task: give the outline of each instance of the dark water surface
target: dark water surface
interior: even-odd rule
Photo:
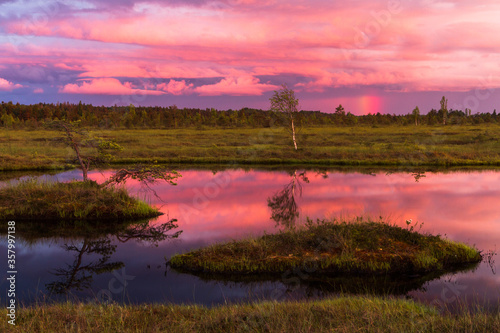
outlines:
[[[166,214],[132,231],[94,238],[45,236],[41,238],[24,239],[22,234],[16,234],[17,296],[22,303],[29,304],[41,299],[76,299],[86,301],[111,301],[130,303],[197,303],[209,305],[252,300],[314,298],[381,285],[379,292],[406,296],[439,306],[453,307],[472,302],[486,305],[497,310],[500,297],[500,278],[496,273],[495,256],[469,271],[444,275],[427,282],[421,277],[402,276],[396,281],[336,278],[326,282],[312,281],[307,271],[290,272],[275,281],[219,281],[176,272],[164,264],[173,255],[218,242],[276,231],[276,221],[270,219],[272,213],[267,200],[294,192],[293,199],[300,214],[295,223],[302,223],[306,217],[317,218],[362,215],[389,218],[391,222],[406,227],[406,220],[423,223],[421,231],[444,235],[450,240],[466,242],[484,251],[496,250],[500,232],[500,173],[493,171],[427,173],[421,178],[418,174],[377,172],[372,174],[310,171],[258,171],[228,170],[217,172],[206,170],[183,170],[177,187],[161,184],[153,186],[159,198],[144,190],[138,183],[131,182],[128,186],[132,193],[159,207]],[[153,237],[150,229],[164,225],[172,219],[177,219],[177,228],[165,228],[167,237]],[[63,181],[81,177],[80,173],[76,170],[44,177]],[[0,260],[1,290],[6,289],[6,260]],[[0,242],[0,254],[8,255],[5,236]],[[90,178],[100,180],[109,173],[93,172]],[[5,304],[5,293],[1,292],[0,299]],[[178,231],[183,231],[177,238],[171,238]]]

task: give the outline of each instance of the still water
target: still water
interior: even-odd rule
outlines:
[[[306,219],[362,216],[381,217],[403,227],[409,219],[421,226],[421,231],[442,235],[451,240],[465,242],[485,252],[496,250],[500,232],[500,172],[490,171],[415,173],[378,171],[373,173],[303,170],[274,171],[230,169],[221,171],[199,170],[182,170],[178,185],[159,184],[152,187],[156,195],[133,182],[126,185],[132,193],[159,207],[165,215],[122,232],[96,237],[60,237],[46,233],[41,237],[23,238],[23,234],[17,234],[17,296],[22,303],[31,304],[39,300],[111,301],[121,303],[175,303],[211,305],[254,300],[315,298],[335,295],[340,292],[365,288],[362,280],[350,279],[350,287],[341,277],[325,283],[312,283],[307,272],[295,272],[272,281],[223,281],[179,273],[169,268],[165,263],[172,255],[223,241],[274,232],[288,223],[302,224]],[[490,309],[498,309],[500,297],[500,280],[493,256],[471,270],[434,277],[429,282],[417,277],[402,276],[386,286],[386,281],[372,281],[367,278],[368,284],[380,283],[385,286],[382,292],[415,299],[441,307],[454,307],[469,303],[487,304]],[[269,207],[281,196],[288,196],[289,218],[284,218]],[[81,178],[80,173],[74,170],[40,178],[63,181]],[[1,290],[6,288],[6,260],[0,262]],[[90,179],[103,180],[110,172],[92,172]],[[5,236],[0,243],[0,253],[7,253]],[[5,303],[4,292],[0,298]]]

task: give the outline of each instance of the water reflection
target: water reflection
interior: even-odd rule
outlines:
[[[259,282],[280,282],[279,289],[274,291],[272,298],[279,300],[290,299],[325,297],[344,293],[353,294],[359,294],[405,296],[412,292],[425,292],[429,282],[438,280],[442,277],[460,273],[474,272],[478,268],[479,263],[465,265],[452,271],[442,271],[421,275],[364,275],[360,276],[346,275],[314,275],[304,269],[299,268],[285,272],[281,275],[265,274],[254,275],[234,274],[215,274],[211,273],[187,271],[180,269],[172,269],[182,274],[191,274],[208,283],[213,283],[217,281],[225,285],[244,286],[249,289],[255,289]]]
[[[64,268],[51,269],[51,274],[55,275],[59,279],[44,285],[51,295],[57,295],[68,294],[74,291],[81,291],[91,288],[94,278],[98,275],[116,270],[125,267],[124,263],[120,261],[110,262],[110,258],[116,252],[117,245],[112,243],[114,237],[121,243],[125,243],[131,240],[135,240],[142,243],[146,243],[157,247],[159,242],[162,242],[168,239],[177,239],[183,231],[178,231],[168,235],[169,231],[178,227],[176,218],[165,223],[153,225],[149,222],[138,223],[131,225],[127,228],[97,239],[84,238],[83,240],[73,240],[69,243],[65,243],[60,247],[67,252],[74,252],[74,261],[70,264],[66,263]]]
[[[139,224],[125,226],[118,230],[79,230],[67,227],[63,229],[50,228],[42,224],[31,234],[23,229],[35,230],[28,222],[16,223],[17,260],[23,267],[18,281],[19,295],[26,304],[30,304],[29,295],[54,282],[69,285],[70,270],[77,266],[78,251],[84,248],[84,243],[101,239],[110,239],[116,250],[105,263],[122,263],[128,274],[136,278],[127,285],[129,302],[147,302],[201,303],[207,305],[261,298],[272,294],[315,295],[333,293],[349,288],[341,278],[323,282],[306,279],[299,286],[286,280],[294,276],[250,283],[246,281],[217,282],[171,271],[165,276],[165,260],[177,253],[182,253],[219,242],[261,235],[265,232],[276,232],[275,224],[280,228],[301,223],[304,217],[317,218],[365,215],[389,217],[391,222],[406,228],[405,221],[410,219],[424,224],[422,232],[445,235],[448,239],[474,244],[484,252],[494,249],[500,238],[500,173],[493,171],[453,172],[430,172],[426,170],[410,170],[406,172],[390,172],[386,170],[366,169],[348,172],[344,170],[278,170],[272,171],[215,169],[216,173],[209,170],[183,170],[177,188],[162,183],[153,187],[161,199],[143,194],[139,183],[133,181],[126,185],[131,192],[161,209],[166,214],[148,224],[155,229],[145,229]],[[368,279],[361,279],[352,285],[366,290],[370,285],[382,284],[381,290],[408,291],[407,295],[424,302],[438,304],[467,299],[478,299],[497,304],[500,296],[500,281],[493,258],[489,261],[479,265],[475,271],[452,273],[423,282],[417,277],[400,277],[393,286]],[[152,242],[156,235],[174,235],[178,229],[157,229],[170,220],[168,215],[177,217],[183,235]],[[106,289],[113,273],[93,274],[90,293]],[[103,256],[95,253],[82,253],[82,262],[79,267],[98,263]],[[80,177],[78,172],[69,171],[46,177],[63,181]],[[94,180],[100,181],[109,175],[105,172],[89,175]],[[0,240],[0,252],[7,253],[5,240]],[[7,271],[5,261],[0,261],[0,270]],[[73,281],[84,276],[81,272]],[[269,221],[273,215],[279,220]],[[55,276],[57,272],[68,274]]]
[[[275,221],[277,227],[281,225],[289,229],[294,228],[296,221],[299,216],[299,211],[296,200],[296,194],[300,197],[302,196],[302,182],[309,183],[309,179],[307,178],[306,171],[298,174],[296,169],[291,175],[291,180],[283,189],[267,199],[268,205],[271,209],[271,219]]]
[[[125,243],[130,240],[135,240],[139,242],[147,243],[156,247],[158,247],[158,243],[164,241],[168,239],[174,239],[178,238],[182,234],[182,230],[176,232],[172,234],[166,234],[172,230],[178,228],[177,219],[172,219],[167,222],[159,224],[153,224],[149,222],[136,224],[130,226],[126,229],[115,234],[114,235],[119,242]]]
[[[111,239],[103,239],[93,240],[85,239],[79,244],[65,244],[61,247],[68,252],[75,252],[73,264],[66,264],[66,268],[59,268],[52,271],[51,273],[60,279],[45,285],[48,291],[52,294],[66,294],[73,290],[81,291],[90,288],[93,280],[94,276],[124,267],[124,262],[108,262],[111,256],[116,250],[116,245],[111,244]],[[85,256],[97,256],[98,260],[92,260],[84,265]]]
[[[411,171],[411,174],[414,178],[416,183],[418,183],[421,178],[425,178],[426,176],[426,172],[424,171]],[[386,176],[387,176],[391,175],[395,173],[394,171],[388,171],[387,173],[386,171]],[[373,176],[376,176],[376,174],[373,174]]]
[[[488,266],[491,270],[493,275],[496,275],[496,271],[495,256],[498,254],[495,246],[495,249],[491,250],[491,249],[487,251],[487,252],[483,254],[484,262],[484,263],[488,265]]]

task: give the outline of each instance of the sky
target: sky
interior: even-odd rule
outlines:
[[[226,109],[256,108],[269,109],[272,93],[284,84],[295,91],[301,109],[331,112],[341,103],[347,111],[358,115],[372,113],[408,114],[417,106],[423,114],[432,108],[439,109],[441,96],[447,96],[449,109],[470,109],[474,112],[491,112],[500,106],[500,2],[496,0],[285,0],[178,0],[162,1],[114,0],[104,1],[0,0],[0,100],[23,104],[68,102],[101,105],[169,106]]]

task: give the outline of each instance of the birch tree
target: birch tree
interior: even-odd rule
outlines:
[[[416,107],[412,112],[413,117],[414,117],[416,127],[418,125],[418,121],[420,116],[420,112],[418,106],[416,106]]]
[[[444,95],[440,101],[441,107],[440,111],[442,115],[443,125],[446,125],[448,114],[448,110],[447,106],[448,100],[447,100]]]
[[[290,89],[283,83],[282,89],[278,91],[274,91],[274,95],[270,98],[271,106],[271,111],[276,112],[285,116],[287,127],[290,130],[295,150],[297,150],[296,136],[295,129],[294,119],[298,112],[298,106],[299,102],[295,95],[294,91]]]

